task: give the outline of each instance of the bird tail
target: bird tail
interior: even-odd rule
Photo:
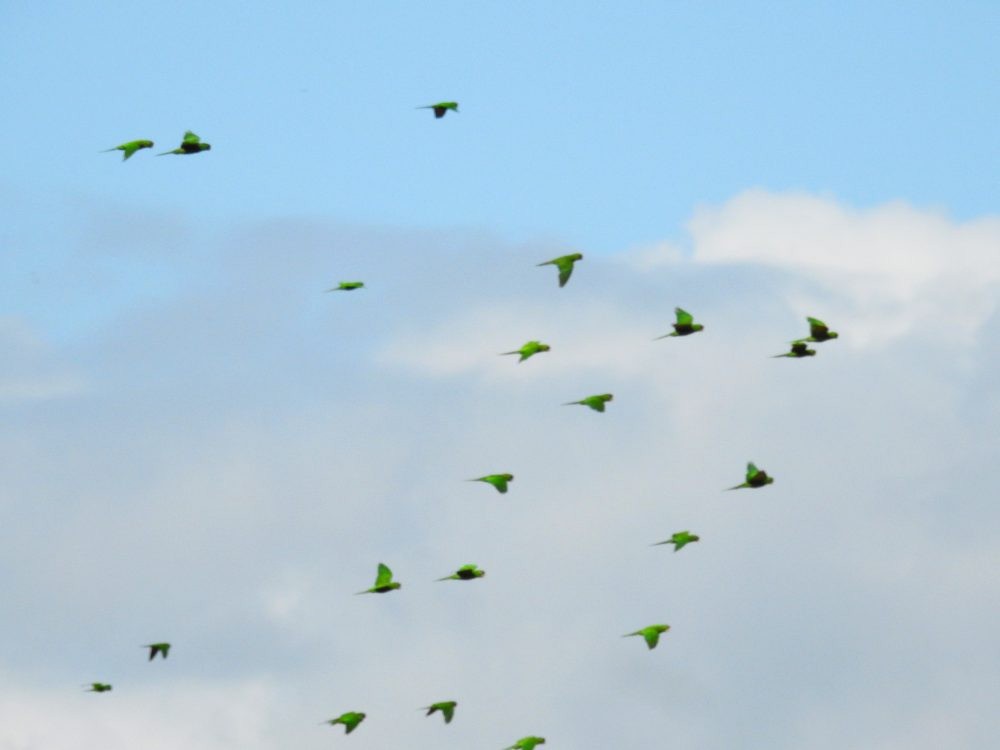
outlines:
[[[371,591],[365,590],[366,591],[356,592],[355,595],[358,595],[372,593]]]
[[[744,483],[742,484],[727,488],[723,491],[735,490],[736,489],[743,488],[747,485]]]

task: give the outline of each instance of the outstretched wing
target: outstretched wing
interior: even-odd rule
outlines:
[[[747,464],[746,476],[746,480],[749,482],[759,473],[759,469],[755,465],[755,464],[751,462]]]
[[[675,310],[677,325],[683,326],[693,324],[693,316],[689,313],[681,308],[677,307]]]
[[[797,342],[792,344],[791,350],[791,354],[798,355],[803,355],[808,351],[807,343],[803,342]]]
[[[556,264],[559,270],[559,284],[561,288],[567,283],[572,273],[574,265],[574,261],[565,258],[561,258],[556,261]]]
[[[651,649],[655,648],[658,643],[660,633],[656,630],[651,628],[643,631],[642,635],[647,644],[648,648]]]
[[[391,582],[392,576],[392,572],[387,566],[382,563],[379,563],[377,577],[375,583],[376,588],[387,585]]]
[[[191,131],[189,130],[185,132],[181,143],[196,144],[200,143],[201,138]]]
[[[823,338],[829,331],[828,327],[825,323],[818,319],[810,317],[806,317],[810,325],[810,335],[815,338]]]

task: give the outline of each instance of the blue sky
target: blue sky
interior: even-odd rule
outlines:
[[[529,733],[548,736],[548,747],[653,747],[671,741],[696,748],[978,750],[1000,741],[995,705],[1000,552],[993,466],[999,443],[1000,218],[997,208],[996,3],[472,3],[325,3],[261,3],[0,5],[0,97],[7,102],[0,206],[0,586],[9,604],[0,620],[0,747],[21,750],[209,749],[502,747]],[[771,358],[804,332],[806,314],[825,318],[842,335],[806,362]],[[135,137],[172,149],[189,127],[214,147],[188,158],[98,152]],[[383,559],[405,585],[386,597],[358,597]],[[777,477],[766,490],[727,493],[751,459]],[[565,289],[539,262],[576,249],[585,255]],[[707,326],[697,337],[663,340],[679,304]],[[655,621],[673,625],[656,652],[620,635]],[[349,739],[318,722],[350,709],[371,716]],[[453,725],[423,719],[417,707],[452,697],[461,703]],[[683,528],[703,536],[680,554],[647,546]],[[535,338],[553,347],[522,365],[499,355]],[[464,479],[497,471],[517,477],[506,496]],[[561,404],[603,391],[616,394],[605,415]],[[489,571],[475,583],[433,582],[468,561]],[[148,665],[139,643],[173,641],[170,660]],[[462,112],[437,121],[418,105],[455,98]],[[367,281],[360,292],[325,294],[341,278]],[[92,679],[114,683],[111,695],[82,693]]]

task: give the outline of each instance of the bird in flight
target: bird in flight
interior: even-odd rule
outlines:
[[[450,723],[453,717],[455,708],[457,705],[457,701],[444,701],[431,704],[430,706],[423,708],[419,710],[426,710],[426,716],[430,716],[436,711],[440,711],[444,718],[445,724]]]
[[[149,661],[153,660],[157,654],[161,654],[161,658],[166,659],[172,644],[165,642],[161,642],[159,643],[147,644],[142,647],[150,649],[149,657]]]
[[[534,355],[541,352],[546,352],[550,350],[550,346],[541,342],[532,340],[524,344],[520,349],[508,352],[501,353],[501,356],[519,354],[520,356],[518,363],[522,362]]]
[[[392,581],[392,572],[385,564],[379,563],[377,571],[377,575],[374,586],[361,592],[356,592],[357,594],[376,593],[386,593],[401,588],[401,583]]]
[[[508,489],[508,483],[514,480],[514,475],[507,473],[495,474],[488,475],[478,478],[466,480],[467,481],[475,481],[487,483],[495,487],[498,492],[502,494],[506,493]]]
[[[127,142],[113,148],[101,152],[108,152],[118,150],[123,151],[123,161],[127,160],[139,150],[154,147],[154,141],[142,139],[144,140],[135,140]]]
[[[829,340],[839,338],[839,333],[829,330],[828,326],[822,321],[812,317],[806,317],[810,327],[810,336],[796,341],[792,343],[807,342],[823,342]]]
[[[437,581],[454,580],[471,580],[485,576],[485,571],[480,569],[474,564],[468,564],[462,566],[453,574],[442,578],[436,579]]]
[[[349,734],[365,719],[366,714],[362,712],[351,711],[344,713],[340,716],[334,719],[325,720],[322,724],[328,724],[332,726],[339,724],[345,725],[345,734]]]
[[[112,689],[112,685],[98,682],[94,682],[84,686],[88,688],[86,692],[92,692],[101,693],[113,690]]]
[[[802,341],[792,343],[790,351],[786,353],[772,356],[772,358],[781,358],[785,357],[794,358],[801,358],[811,356],[815,356],[816,350],[808,348],[808,347],[804,340]]]
[[[689,313],[681,308],[675,308],[676,322],[672,324],[675,331],[656,338],[656,340],[668,337],[674,337],[685,336],[704,330],[704,325],[693,323],[693,316]]]
[[[327,292],[338,291],[352,291],[364,287],[364,282],[358,281],[342,281],[337,285],[339,286],[326,290]]]
[[[435,104],[418,107],[418,109],[423,108],[433,109],[435,118],[438,119],[443,118],[448,111],[459,112],[457,102],[440,102]]]
[[[587,406],[593,410],[604,413],[606,404],[614,399],[612,394],[599,394],[590,396],[578,401],[568,402],[562,405],[583,405]]]
[[[538,266],[551,265],[555,265],[559,272],[559,286],[562,287],[567,283],[573,271],[575,263],[583,259],[583,255],[579,253],[575,253],[556,258],[536,265]]]
[[[627,634],[621,637],[642,636],[646,642],[648,649],[653,650],[657,645],[661,634],[667,632],[671,626],[664,624],[655,624],[643,628],[632,633]]]
[[[763,487],[774,482],[773,478],[768,476],[766,472],[758,469],[753,462],[747,463],[746,478],[744,483],[726,489],[733,490],[741,488],[758,488]]]
[[[198,153],[212,149],[209,143],[203,143],[197,135],[191,131],[186,131],[178,148],[167,152],[163,152],[157,155],[178,154],[184,155]]]
[[[537,745],[546,743],[545,737],[529,736],[520,739],[512,745],[503,750],[533,750]]]
[[[688,531],[682,531],[673,533],[670,539],[650,545],[655,546],[670,544],[675,545],[675,552],[679,551],[689,543],[697,542],[701,539],[698,535],[692,534]]]

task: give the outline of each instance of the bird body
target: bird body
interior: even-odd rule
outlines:
[[[455,708],[457,705],[457,701],[445,701],[436,703],[419,710],[426,710],[426,716],[432,715],[435,711],[439,711],[442,713],[445,723],[450,723],[453,717]]]
[[[474,564],[468,564],[462,566],[452,575],[437,579],[437,581],[454,580],[471,580],[485,576],[485,571],[480,569]]]
[[[676,322],[673,324],[674,332],[656,338],[657,340],[668,337],[674,337],[685,336],[704,330],[704,325],[693,323],[693,316],[689,313],[681,308],[675,308]]]
[[[150,649],[149,657],[149,661],[153,660],[158,653],[165,660],[167,657],[172,644],[165,642],[161,642],[159,643],[147,644],[142,647]]]
[[[377,571],[377,576],[374,586],[361,592],[356,592],[357,594],[376,593],[386,593],[401,588],[401,583],[392,581],[392,572],[385,564],[379,563]]]
[[[533,736],[529,736],[520,739],[512,745],[503,750],[534,750],[535,747],[540,744],[545,744],[546,740],[542,737]]]
[[[767,475],[767,473],[758,469],[753,462],[747,463],[746,478],[745,483],[728,488],[730,490],[742,488],[758,488],[763,487],[774,482],[773,478]]]
[[[442,118],[449,111],[459,112],[457,102],[440,102],[435,104],[418,107],[418,108],[428,108],[433,110],[435,118],[438,119]]]
[[[154,142],[150,140],[135,140],[127,142],[113,148],[102,151],[107,152],[121,150],[123,153],[122,161],[127,160],[139,150],[146,148],[150,148],[154,146]]]
[[[209,143],[203,143],[198,136],[189,130],[185,132],[181,143],[179,147],[173,150],[167,152],[163,152],[157,155],[164,155],[173,154],[186,155],[198,153],[212,149]]]
[[[507,473],[495,474],[488,475],[478,478],[466,480],[488,483],[493,486],[499,493],[504,494],[508,491],[508,483],[514,480],[514,475]]]
[[[338,286],[327,290],[328,292],[337,291],[352,291],[364,287],[364,282],[358,281],[340,281]]]
[[[829,340],[839,338],[839,333],[829,330],[829,327],[821,320],[811,317],[806,317],[810,327],[810,333],[809,337],[797,340],[792,343],[807,342],[823,342]]]
[[[541,352],[549,352],[550,346],[539,341],[533,340],[524,344],[520,349],[508,352],[501,353],[501,356],[519,354],[520,356],[518,363],[522,362],[534,355]]]
[[[657,646],[660,635],[668,631],[671,626],[664,624],[654,624],[623,636],[621,637],[642,636],[646,642],[648,649],[652,650]]]
[[[692,534],[688,531],[681,531],[673,533],[670,539],[657,543],[651,546],[670,544],[675,545],[675,552],[679,551],[685,546],[690,543],[698,542],[700,538],[698,535]]]
[[[92,692],[101,693],[113,690],[112,689],[112,685],[98,682],[93,682],[95,683],[90,683],[87,687],[87,692]]]
[[[568,402],[562,405],[583,405],[587,406],[593,410],[604,413],[605,409],[605,405],[614,399],[612,394],[599,394],[584,398],[578,401]]]
[[[365,719],[366,714],[362,712],[351,711],[347,712],[336,718],[327,720],[321,723],[333,725],[342,724],[345,726],[345,734],[350,734]]]
[[[551,265],[555,265],[559,272],[559,286],[562,287],[567,283],[573,271],[575,262],[583,259],[583,255],[579,253],[575,253],[559,257],[539,264],[537,266]]]
[[[801,358],[811,356],[815,356],[816,351],[807,347],[805,340],[792,343],[790,351],[786,353],[772,356],[772,358],[780,358],[784,357],[795,358]]]

